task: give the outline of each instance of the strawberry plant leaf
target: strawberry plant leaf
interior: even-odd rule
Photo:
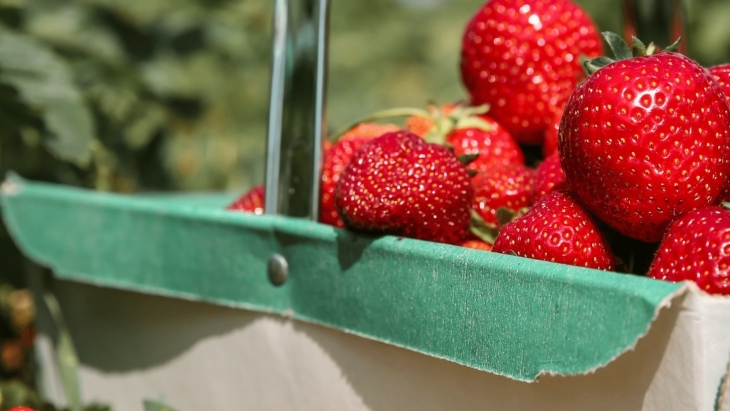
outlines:
[[[147,411],[176,411],[176,410],[169,406],[165,405],[162,403],[150,400],[145,400],[144,403],[144,410]]]
[[[84,407],[84,411],[113,411],[113,410],[109,405],[103,404],[89,404]]]
[[[80,166],[86,166],[91,158],[94,135],[94,125],[92,116],[73,80],[69,69],[65,63],[48,48],[42,44],[26,36],[18,34],[4,28],[0,28],[0,83],[10,86],[17,90],[22,102],[38,111],[47,132],[44,141],[47,148],[56,156],[65,160],[71,161]]]
[[[64,318],[59,304],[55,296],[51,292],[46,292],[43,296],[46,306],[58,330],[58,338],[55,345],[57,365],[59,372],[62,384],[69,406],[69,411],[82,411],[80,388],[80,384],[78,374],[78,357],[71,336],[70,332]]]

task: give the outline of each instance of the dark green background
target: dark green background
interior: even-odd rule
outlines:
[[[116,191],[150,189],[200,190],[211,189],[243,190],[262,180],[269,77],[271,0],[158,0],[139,2],[120,0],[55,1],[51,0],[0,1],[0,14],[4,25],[47,46],[68,65],[76,85],[94,115],[94,133],[103,147],[96,163],[89,171],[69,169],[44,155],[32,133],[21,138],[0,138],[0,173],[11,168],[28,177],[85,185]],[[329,106],[329,123],[336,129],[371,111],[396,106],[422,106],[429,100],[450,101],[464,96],[457,71],[462,27],[483,2],[479,0],[332,0]],[[688,38],[690,54],[706,66],[730,60],[730,2],[723,0],[686,1],[689,11]],[[578,1],[594,16],[601,30],[621,30],[620,2],[613,0]]]

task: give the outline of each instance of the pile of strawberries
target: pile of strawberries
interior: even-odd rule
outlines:
[[[707,69],[675,51],[677,43],[663,50],[634,38],[630,47],[616,34],[602,33],[615,58],[603,57],[603,41],[589,15],[569,0],[490,0],[480,9],[467,24],[462,44],[461,78],[469,94],[468,102],[420,110],[388,110],[359,123],[327,146],[323,161],[320,222],[362,232],[391,234],[484,249],[506,254],[604,270],[632,272],[670,281],[692,280],[709,293],[730,295],[730,211],[721,206],[730,196],[730,64]],[[228,208],[263,213],[263,188],[257,187]],[[408,119],[401,125],[371,121],[404,114]],[[526,161],[527,153],[539,153],[540,162]]]

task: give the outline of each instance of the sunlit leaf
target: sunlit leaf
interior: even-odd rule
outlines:
[[[159,402],[150,400],[145,400],[144,403],[144,411],[177,411],[171,407]]]
[[[37,41],[4,28],[0,28],[0,83],[11,85],[18,90],[22,101],[38,110],[44,121],[45,127],[53,136],[45,141],[49,150],[59,157],[80,165],[87,165],[91,157],[91,145],[94,138],[94,126],[90,112],[74,83],[67,65],[47,47]]]

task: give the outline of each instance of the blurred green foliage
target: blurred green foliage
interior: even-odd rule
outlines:
[[[146,190],[243,190],[263,180],[272,14],[272,0],[155,0],[137,3],[123,0],[0,0],[0,177],[12,169],[28,178],[123,192]],[[465,96],[457,74],[462,28],[483,0],[380,0],[358,1],[332,0],[328,116],[330,128],[335,130],[370,112],[394,106],[422,106],[428,101],[451,102]],[[730,61],[730,3],[726,0],[685,0],[688,8],[687,37],[690,55],[706,65]],[[611,0],[578,0],[603,30],[622,31],[621,3]],[[5,267],[18,267],[18,254],[0,225],[0,259]],[[6,276],[19,270],[4,268]]]
[[[159,190],[244,189],[262,180],[268,94],[272,0],[156,0],[145,2],[114,0],[0,0],[0,173],[12,169],[27,177],[116,191]],[[423,106],[428,100],[449,101],[463,97],[458,72],[460,39],[465,22],[483,1],[479,0],[385,0],[354,1],[332,0],[328,120],[334,130],[369,112],[393,106]],[[689,12],[688,33],[690,53],[705,65],[730,60],[730,25],[722,23],[730,14],[730,4],[725,0],[687,0]],[[593,15],[601,30],[621,31],[620,6],[613,0],[577,1]]]
[[[40,178],[122,192],[150,189],[190,189],[239,187],[251,184],[250,179],[261,177],[261,158],[266,110],[268,74],[270,9],[267,2],[185,1],[158,0],[150,2],[30,0],[3,2],[0,15],[5,26],[37,49],[34,56],[46,53],[54,54],[56,66],[71,73],[73,87],[64,88],[82,95],[84,108],[91,117],[92,141],[81,137],[86,133],[80,121],[65,135],[51,128],[43,115],[50,105],[39,108],[40,120],[29,113],[29,120],[15,128],[9,142],[1,141],[0,170],[14,169],[30,178]],[[57,154],[49,143],[75,141],[90,153],[71,159],[71,164],[49,164],[46,152]],[[25,161],[12,163],[22,152],[34,152],[42,158],[35,164]],[[20,99],[29,106],[34,104],[18,89]],[[6,84],[4,72],[0,72],[0,84]],[[87,156],[91,159],[87,168],[81,160]],[[37,138],[23,138],[30,133]]]

